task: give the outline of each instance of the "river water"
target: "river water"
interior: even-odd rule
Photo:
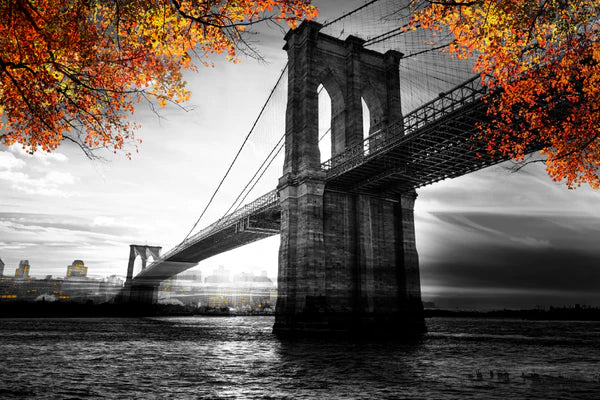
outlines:
[[[563,399],[600,399],[600,322],[573,322],[434,318],[426,320],[429,332],[419,341],[411,344],[388,341],[364,340],[281,340],[271,333],[273,317],[166,317],[137,319],[0,319],[0,398],[65,399],[96,398],[121,399],[191,399],[200,398],[281,399],[386,399],[407,398],[430,399]]]

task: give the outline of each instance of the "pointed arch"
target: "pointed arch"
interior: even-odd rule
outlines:
[[[155,261],[160,258],[160,254],[162,247],[158,246],[137,245],[133,244],[130,247],[130,251],[128,267],[126,281],[129,282],[133,279],[134,273],[134,269],[143,271],[146,267],[148,259],[151,258]]]
[[[361,97],[362,108],[363,124],[363,139],[367,138],[370,134],[371,119],[370,118],[370,110],[363,97]]]
[[[383,128],[388,122],[385,117],[387,113],[382,101],[381,101],[379,93],[386,93],[382,90],[377,90],[369,79],[362,85],[361,91],[361,95],[369,111],[370,117],[370,121],[369,135],[370,135]]]
[[[343,90],[340,81],[329,67],[325,67],[319,75],[318,81],[327,92],[331,101],[331,133],[331,155],[333,156],[341,153],[346,149],[345,136],[345,131],[346,127],[345,114],[346,107]]]
[[[332,121],[331,114],[332,116],[331,97],[324,85],[320,84],[317,89],[318,95],[318,135],[319,140],[318,144],[320,156],[320,162],[322,163],[330,159],[332,155],[332,141],[331,128]]]

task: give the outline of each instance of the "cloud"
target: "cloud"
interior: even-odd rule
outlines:
[[[512,162],[505,162],[457,178],[445,180],[418,190],[419,196],[415,206],[417,210],[432,211],[447,211],[451,210],[493,212],[497,214],[507,214],[542,215],[546,214],[597,215],[598,191],[592,189],[588,186],[583,186],[575,190],[569,190],[564,183],[552,181],[548,176],[543,164],[531,164],[516,172],[510,170]]]
[[[36,232],[47,229],[58,229],[75,233],[81,235],[93,234],[100,235],[107,235],[117,237],[125,236],[148,227],[133,223],[125,219],[117,220],[116,218],[99,216],[91,220],[87,218],[61,214],[10,213],[4,213],[0,212],[0,226],[6,230]]]
[[[13,150],[15,146],[9,148],[12,152],[4,151],[0,152],[0,180],[10,185],[11,189],[30,195],[38,195],[64,197],[68,197],[74,194],[64,190],[63,186],[72,185],[76,182],[76,178],[71,172],[49,171],[47,167],[38,172],[34,171],[34,167],[30,165],[31,160],[27,162],[17,157],[12,153],[21,154],[17,151]],[[37,157],[46,166],[50,165],[50,161],[67,161],[66,156],[49,154],[45,156]],[[24,155],[30,157],[36,158],[35,156]]]
[[[576,209],[574,215],[565,214],[561,215],[551,214],[528,215],[528,213],[496,213],[492,211],[485,212],[441,211],[429,213],[437,222],[428,222],[430,230],[435,234],[435,230],[446,231],[451,230],[454,235],[443,239],[447,241],[454,241],[453,237],[493,245],[500,243],[507,247],[526,247],[547,248],[551,246],[564,249],[578,249],[582,250],[596,248],[595,238],[600,237],[600,217],[579,215]]]
[[[589,291],[596,290],[600,281],[600,254],[593,254],[553,249],[541,251],[534,249],[507,249],[503,247],[480,250],[471,247],[469,256],[461,256],[449,257],[447,261],[440,261],[423,265],[423,282],[430,286],[447,287],[456,287],[493,290],[500,288],[526,289],[532,292],[545,290],[568,291]]]
[[[14,145],[9,147],[9,150],[14,154],[16,154],[26,159],[38,161],[45,165],[49,165],[54,162],[60,162],[62,163],[68,161],[68,157],[61,153],[55,152],[50,153],[42,151],[37,151],[32,154],[29,153],[21,147],[20,147]]]
[[[3,180],[11,184],[11,188],[27,194],[34,195],[54,196],[63,197],[69,197],[76,194],[62,189],[64,185],[71,185],[75,183],[76,179],[71,173],[51,171],[42,176],[36,178],[32,177],[25,173],[8,171],[0,171],[0,180]]]
[[[133,230],[124,228],[93,226],[92,220],[68,215],[59,215],[24,213],[0,213],[0,254],[5,262],[10,266],[16,265],[20,259],[29,259],[32,264],[32,274],[39,276],[47,274],[64,274],[65,265],[69,264],[73,259],[93,260],[104,260],[90,265],[97,274],[106,274],[112,264],[110,260],[115,258],[114,254],[123,254],[122,258],[126,259],[128,248],[126,244],[132,240]],[[120,268],[116,263],[116,272],[125,272],[125,267]]]
[[[122,221],[117,220],[116,218],[103,216],[98,216],[96,217],[95,217],[92,223],[93,226],[110,227],[117,227],[128,226],[128,224],[127,224]]]
[[[25,167],[26,163],[22,160],[17,158],[11,153],[4,151],[0,152],[0,171],[9,171],[17,169],[21,169]]]
[[[45,179],[46,179],[53,182],[54,184],[59,185],[70,184],[74,184],[76,180],[74,176],[70,173],[61,172],[57,171],[51,171],[46,174]]]
[[[597,287],[600,280],[600,255],[595,255],[555,250],[544,252],[527,251],[517,252],[496,249],[485,254],[479,252],[480,259],[460,260],[450,259],[446,262],[422,265],[421,275],[423,298],[434,300],[440,307],[481,308],[499,308],[506,307],[515,308],[533,307],[537,305],[558,305],[578,303],[600,306],[600,293]],[[496,257],[495,263],[489,263],[491,257]]]
[[[550,217],[525,217],[521,215],[498,215],[490,213],[479,212],[475,213],[455,212],[451,213],[447,212],[435,212],[431,214],[436,217],[441,221],[453,226],[454,228],[473,235],[481,241],[491,242],[502,241],[508,245],[511,244],[518,247],[549,247],[551,244],[550,239],[539,236],[548,235],[544,230],[538,227],[541,225],[550,225],[546,219]],[[522,225],[527,221],[531,221],[524,229]]]
[[[24,249],[30,244],[24,243],[20,243],[4,242],[0,241],[0,247],[4,250],[19,250]]]
[[[519,244],[520,245],[530,247],[542,247],[547,248],[551,246],[551,244],[549,240],[543,239],[537,239],[533,237],[527,236],[525,237],[518,237],[510,238],[510,240]]]
[[[536,215],[488,211],[469,212],[456,210],[424,213],[417,219],[417,244],[422,255],[421,260],[421,278],[426,299],[443,296],[446,306],[468,307],[471,302],[485,301],[486,305],[494,307],[543,304],[562,304],[566,302],[593,302],[600,305],[600,293],[597,288],[600,281],[600,248],[597,243],[600,233],[600,218],[581,215],[568,215],[544,214]],[[536,294],[540,300],[535,302]],[[581,295],[578,301],[577,292]]]
[[[138,232],[150,230],[152,227],[148,225],[135,221],[128,217],[122,218],[103,216],[96,216],[91,223],[91,229],[95,231],[100,231],[116,233],[118,232],[122,234],[127,233]]]

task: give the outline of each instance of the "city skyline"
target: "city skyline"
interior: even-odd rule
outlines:
[[[4,272],[14,270],[22,258],[30,260],[33,276],[60,275],[74,258],[84,259],[92,276],[126,275],[128,245],[134,243],[163,246],[163,252],[178,244],[189,231],[223,174],[286,61],[281,30],[262,27],[255,46],[269,62],[260,63],[245,57],[241,64],[234,65],[214,55],[215,68],[202,68],[199,73],[186,75],[192,94],[189,113],[169,105],[157,117],[149,108],[140,108],[134,118],[143,125],[138,135],[144,140],[131,162],[121,155],[103,154],[108,162],[88,160],[77,148],[65,144],[55,153],[29,155],[17,146],[0,148],[0,256],[6,265]],[[494,303],[497,307],[545,303],[564,304],[577,302],[600,306],[600,250],[596,240],[600,237],[599,193],[587,187],[569,190],[561,183],[552,182],[538,162],[512,174],[504,164],[419,189],[415,209],[415,223],[424,299],[447,305],[484,304]],[[241,272],[266,270],[274,278],[277,272],[278,238],[274,237],[205,261],[197,267],[204,273],[217,265],[236,265]],[[206,214],[200,225],[205,226],[219,218],[229,205],[224,199],[234,197],[252,166],[242,165],[238,174],[231,177],[222,197]],[[322,21],[357,5],[359,1],[320,1]],[[264,193],[275,186],[277,175],[264,185]],[[258,158],[262,157],[262,144],[252,141]]]
[[[69,277],[98,278],[104,278],[116,276],[125,279],[125,274],[120,274],[102,275],[92,273],[88,275],[89,266],[82,260],[73,260],[72,264],[66,265],[64,274],[46,274],[44,273],[36,274],[35,265],[32,266],[29,259],[20,259],[15,268],[10,268],[10,265],[4,263],[0,257],[0,276],[11,278],[21,276],[24,265],[27,267],[25,274],[29,277],[36,279],[45,279],[49,276],[60,279],[64,275],[65,278]],[[256,275],[256,271],[241,271],[234,273],[223,265],[215,265],[205,264],[201,268],[197,266],[189,269],[179,274],[174,277],[198,276],[210,276],[211,272],[213,275],[219,270],[223,270],[230,275],[230,280],[237,276],[242,276],[245,274],[258,277],[263,275],[273,280],[274,276],[269,276],[266,270],[262,270]],[[233,271],[238,270],[234,268]]]

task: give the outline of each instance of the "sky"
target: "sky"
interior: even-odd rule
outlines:
[[[104,161],[89,161],[82,152],[66,143],[55,152],[30,155],[17,146],[0,147],[0,257],[6,265],[5,274],[11,275],[21,259],[30,260],[32,277],[64,276],[68,265],[76,259],[83,259],[91,276],[125,275],[130,243],[163,246],[163,251],[169,250],[184,238],[203,209],[257,115],[286,61],[282,31],[262,26],[259,34],[250,38],[266,61],[261,62],[245,57],[235,65],[218,56],[213,57],[216,66],[186,76],[192,95],[186,110],[169,106],[156,115],[149,108],[139,107],[134,118],[143,126],[137,135],[144,140],[138,152],[130,161],[122,155],[103,154]],[[513,173],[508,163],[419,189],[415,209],[415,229],[420,262],[423,299],[439,306],[466,308],[530,307],[579,303],[600,306],[600,193],[587,187],[570,190],[562,183],[552,182],[539,162]],[[248,177],[254,165],[262,160],[280,131],[285,95],[276,94],[275,106],[267,111],[280,120],[250,141],[244,157],[199,225],[206,226],[221,216]],[[221,264],[232,271],[265,272],[276,278],[279,240],[276,236],[203,261],[195,268],[207,275]],[[359,5],[364,1],[317,1],[322,22]],[[279,172],[274,171],[257,190],[258,195],[275,187]]]

